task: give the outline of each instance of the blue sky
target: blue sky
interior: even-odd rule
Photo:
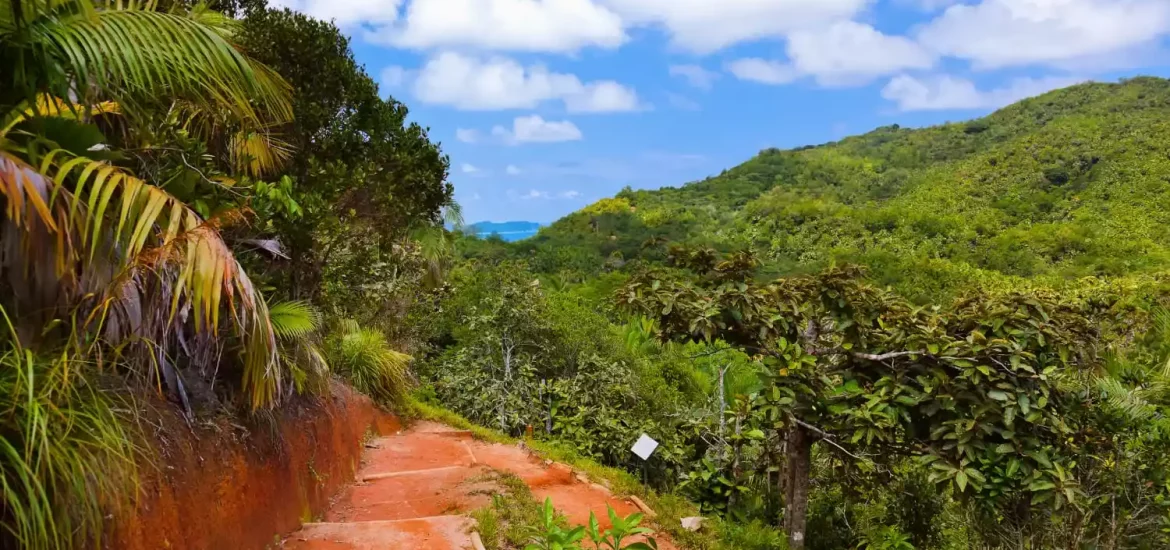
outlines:
[[[886,125],[920,126],[975,117],[1017,100],[1085,80],[1106,81],[1137,74],[1170,75],[1170,0],[280,0],[276,3],[336,22],[351,38],[355,55],[385,92],[410,106],[412,119],[428,127],[452,160],[451,178],[468,222],[522,220],[549,222],[628,185],[637,188],[680,185],[737,165],[766,147],[787,148],[826,142]]]

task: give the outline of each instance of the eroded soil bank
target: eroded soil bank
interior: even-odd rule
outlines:
[[[381,411],[366,397],[335,383],[328,395],[316,401],[282,410],[269,419],[257,421],[249,428],[223,421],[197,422],[190,427],[175,410],[167,410],[142,422],[154,446],[156,470],[143,470],[141,491],[136,507],[116,522],[105,546],[112,549],[143,550],[175,549],[180,550],[256,550],[275,546],[283,536],[325,512],[332,496],[353,479],[360,465],[366,434],[389,435],[401,429],[397,419]]]

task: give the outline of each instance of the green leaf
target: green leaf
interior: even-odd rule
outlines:
[[[1008,401],[1008,395],[1006,392],[998,390],[990,390],[987,394],[989,398],[999,401]]]
[[[968,477],[966,473],[962,470],[957,470],[955,477],[955,481],[959,488],[960,492],[965,491],[968,481]]]
[[[655,542],[653,546],[649,544],[640,542],[636,542],[624,547],[624,550],[657,550],[657,546]],[[653,539],[650,540],[653,542]]]
[[[1035,492],[1044,491],[1053,489],[1057,486],[1050,481],[1046,480],[1040,480],[1034,482],[1029,485],[1029,491]]]

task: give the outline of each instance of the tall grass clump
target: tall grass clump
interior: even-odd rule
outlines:
[[[405,404],[408,388],[408,368],[412,357],[391,348],[384,334],[377,330],[360,326],[357,322],[343,319],[325,342],[325,356],[331,369],[346,380],[356,389],[370,396],[377,402],[397,407]]]
[[[101,536],[105,513],[118,510],[136,490],[135,446],[123,420],[115,410],[115,398],[95,387],[85,374],[93,367],[77,356],[66,353],[43,357],[10,342],[0,358],[0,526],[0,547],[16,547],[29,550],[53,550],[73,548],[83,543],[96,547]]]

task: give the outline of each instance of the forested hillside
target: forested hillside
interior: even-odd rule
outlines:
[[[785,151],[770,149],[715,177],[676,188],[623,192],[564,218],[514,249],[517,256],[530,258],[534,269],[578,280],[636,259],[662,259],[658,241],[710,246],[723,251],[751,248],[773,273],[786,274],[819,269],[834,261],[869,265],[876,280],[923,300],[948,295],[967,284],[1017,277],[1050,279],[1157,272],[1170,262],[1170,215],[1164,207],[1170,194],[1170,81],[1154,78],[1137,78],[1117,84],[1086,83],[1020,102],[981,119],[921,129],[888,126],[834,143]]]
[[[480,423],[514,433],[536,425],[538,436],[610,465],[641,472],[658,488],[700,504],[718,541],[696,547],[747,549],[1170,548],[1170,354],[1170,318],[1164,277],[1170,267],[1170,122],[1170,80],[1138,78],[1115,84],[1083,84],[1023,101],[984,118],[923,129],[886,127],[838,142],[786,151],[771,149],[717,176],[676,188],[622,192],[571,214],[520,243],[462,237],[449,298],[430,339],[434,352],[422,366],[422,398],[450,406]],[[621,447],[645,431],[664,444],[646,468]]]

